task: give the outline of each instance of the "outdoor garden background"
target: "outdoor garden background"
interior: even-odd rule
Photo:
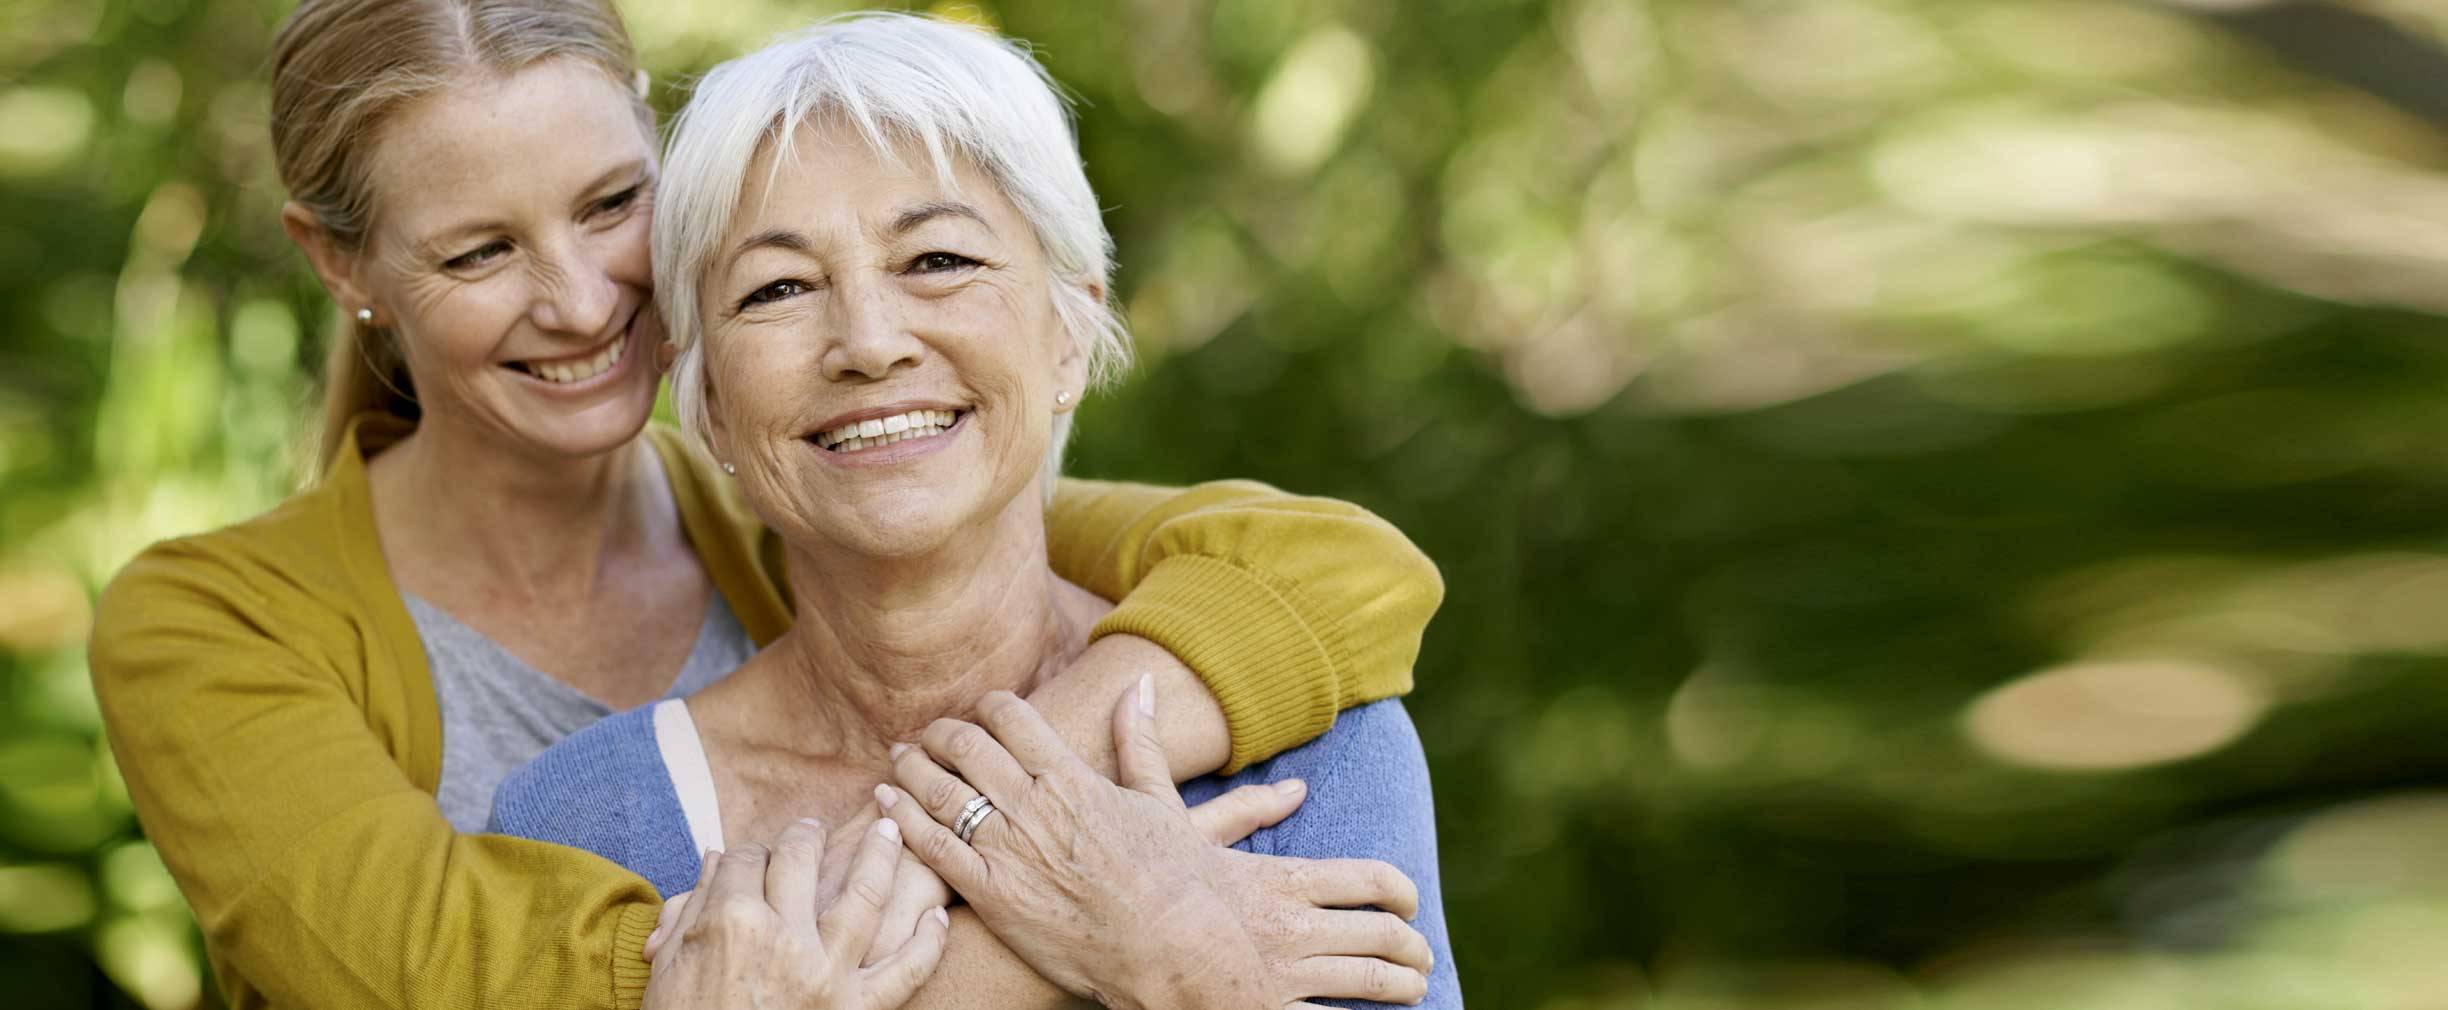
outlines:
[[[1435,771],[1447,912],[1467,997],[1480,1008],[2049,1009],[2448,1007],[2448,91],[2448,17],[2436,3],[2095,0],[1120,0],[947,6],[1027,38],[1082,100],[1083,148],[1121,251],[1119,283],[1143,362],[1126,386],[1087,405],[1072,472],[1177,483],[1232,475],[1361,502],[1405,528],[1443,567],[1449,599],[1426,639],[1412,703]],[[266,45],[286,4],[264,0],[0,0],[0,977],[12,1007],[209,1004],[191,919],[130,813],[95,716],[83,651],[93,592],[146,542],[248,517],[293,489],[329,306],[280,232],[266,130]],[[833,8],[818,3],[629,1],[624,6],[668,112],[694,72]]]

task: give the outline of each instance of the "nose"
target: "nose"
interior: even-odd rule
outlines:
[[[536,260],[539,266],[538,291],[530,312],[535,325],[548,332],[565,333],[591,342],[611,327],[621,301],[620,286],[607,269],[581,246],[566,246]]]
[[[821,363],[825,379],[835,382],[877,381],[899,369],[919,365],[925,346],[909,329],[887,283],[847,281],[839,283],[833,327],[836,333],[823,352]]]

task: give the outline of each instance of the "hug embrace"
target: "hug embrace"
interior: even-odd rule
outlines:
[[[712,70],[662,143],[618,12],[596,0],[307,0],[280,30],[270,84],[285,226],[339,307],[316,481],[264,517],[148,549],[104,593],[91,646],[96,691],[140,819],[199,917],[223,995],[233,1007],[946,1006],[1284,1007],[1316,1000],[1461,1005],[1442,915],[1429,775],[1400,696],[1443,585],[1400,532],[1359,508],[1237,481],[1167,489],[1061,478],[1074,411],[1127,363],[1129,338],[1113,306],[1111,245],[1057,86],[1020,43],[971,26],[894,13],[828,19]],[[650,421],[666,372],[679,429]]]

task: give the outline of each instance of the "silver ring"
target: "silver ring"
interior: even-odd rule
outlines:
[[[987,817],[995,813],[995,808],[987,798],[981,794],[969,801],[962,809],[956,820],[954,832],[964,844],[969,843],[974,833]]]

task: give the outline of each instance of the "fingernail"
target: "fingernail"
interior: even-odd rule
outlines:
[[[945,908],[939,906],[932,910],[931,914],[938,924],[948,927],[948,913]]]
[[[1138,683],[1138,707],[1142,714],[1151,716],[1155,713],[1154,692],[1151,674],[1143,674]]]
[[[889,755],[891,759],[896,760],[911,747],[909,743],[895,742],[889,749]]]
[[[1277,781],[1272,787],[1280,794],[1288,796],[1297,795],[1305,791],[1305,784],[1302,780],[1296,778]]]
[[[875,832],[888,840],[898,840],[900,836],[900,830],[896,822],[886,817],[877,821],[874,828]]]
[[[799,823],[812,827],[822,829],[822,824],[817,819],[810,817],[799,819]]]
[[[664,931],[664,927],[658,924],[650,933],[645,941],[644,946],[649,947],[655,946],[658,942]]]
[[[874,789],[874,793],[880,808],[889,811],[895,804],[898,798],[896,792],[888,785],[879,782]]]

